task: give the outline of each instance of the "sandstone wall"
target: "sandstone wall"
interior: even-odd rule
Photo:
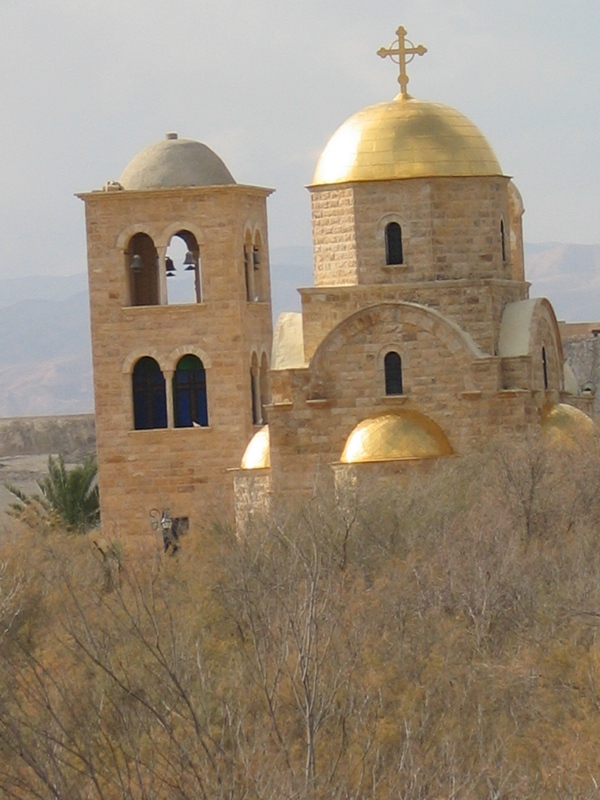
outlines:
[[[315,257],[315,286],[322,286],[477,278],[512,278],[511,249],[508,239],[512,222],[509,210],[508,178],[500,177],[467,177],[364,182],[335,187],[312,187],[311,192]],[[386,266],[385,227],[390,221],[398,222],[402,229],[403,265]],[[505,227],[506,238],[503,257],[501,221]]]

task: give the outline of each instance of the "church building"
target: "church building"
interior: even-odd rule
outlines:
[[[237,184],[221,159],[205,145],[172,135],[137,154],[117,181],[83,195],[86,211],[99,472],[102,518],[106,531],[141,533],[148,530],[149,512],[189,521],[190,531],[212,518],[234,519],[242,528],[255,510],[381,476],[392,476],[454,454],[466,453],[504,432],[518,435],[544,426],[591,430],[591,398],[581,393],[565,363],[556,317],[547,299],[531,299],[524,273],[521,196],[480,130],[458,111],[439,103],[414,99],[408,92],[407,63],[427,50],[411,45],[402,26],[393,45],[377,53],[398,62],[400,91],[393,100],[361,109],[336,130],[320,157],[310,187],[314,252],[314,287],[300,289],[302,312],[283,314],[272,331],[266,204],[269,189]],[[173,277],[182,273],[190,277],[187,302],[169,302]]]

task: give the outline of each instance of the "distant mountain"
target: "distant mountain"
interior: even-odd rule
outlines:
[[[63,301],[73,295],[83,292],[87,292],[88,282],[86,273],[82,272],[64,276],[37,275],[31,276],[6,278],[0,280],[0,308],[5,308],[21,301],[29,301],[37,299],[48,301]]]
[[[93,411],[93,398],[87,279],[83,272],[68,276],[34,276],[0,280],[0,417],[85,413]],[[531,296],[547,296],[554,305],[558,317],[571,321],[600,320],[600,245],[544,244],[526,244],[526,274],[532,284]],[[271,264],[274,318],[285,310],[300,310],[300,300],[297,288],[312,285],[312,247],[272,248]]]
[[[80,291],[63,299],[24,299],[0,309],[0,417],[93,412],[93,401],[88,299],[87,291]],[[59,297],[80,281],[66,282],[58,278],[56,284],[46,276],[43,280],[51,297]],[[42,282],[32,279],[32,291],[38,291]],[[0,295],[4,300],[3,282],[0,282]]]

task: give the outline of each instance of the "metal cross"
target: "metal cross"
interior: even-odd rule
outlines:
[[[407,90],[409,79],[406,72],[406,65],[412,61],[416,55],[422,56],[427,52],[427,48],[422,45],[414,46],[413,43],[406,39],[406,30],[402,25],[396,30],[397,40],[388,48],[380,48],[376,54],[383,58],[390,56],[395,63],[399,64],[399,76],[397,80],[401,88],[401,93],[403,97],[409,97]]]

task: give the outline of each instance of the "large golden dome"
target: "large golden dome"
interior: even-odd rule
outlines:
[[[425,415],[416,411],[403,410],[395,413],[389,413],[362,421],[354,429],[348,438],[340,459],[341,463],[359,463],[380,461],[432,458],[452,454],[453,450],[444,432],[435,422]]]
[[[485,137],[473,123],[457,110],[439,103],[418,100],[400,93],[394,100],[367,107],[350,117],[332,136],[319,159],[313,179],[313,185],[324,185],[358,181],[390,180],[408,178],[462,176],[492,176],[503,175],[496,155]]]

